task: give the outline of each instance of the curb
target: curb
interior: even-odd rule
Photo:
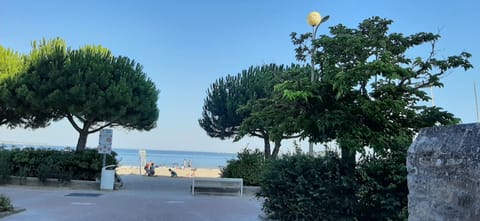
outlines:
[[[260,191],[260,187],[258,186],[244,186],[243,189],[243,194],[245,195],[252,196],[256,196],[256,194]]]
[[[14,207],[13,211],[8,211],[0,212],[0,219],[4,217],[18,213],[19,213],[27,210],[24,208],[22,208]]]
[[[57,180],[59,179],[48,179],[44,182],[42,182],[36,177],[11,177],[10,181],[7,183],[10,185],[18,186],[39,187],[50,187],[63,188],[80,189],[99,190],[100,188],[100,183],[97,181],[74,180],[73,180],[65,182],[59,181]]]

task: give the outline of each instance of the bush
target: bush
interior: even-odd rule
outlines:
[[[328,152],[324,157],[315,157],[304,155],[285,156],[280,159],[269,162],[261,180],[261,190],[257,197],[264,197],[263,211],[271,218],[282,220],[353,220],[352,215],[347,212],[353,209],[348,207],[353,202],[346,202],[349,198],[344,196],[352,192],[353,188],[352,181],[348,180],[344,174],[340,159],[337,154]]]
[[[12,165],[11,160],[12,162],[12,156],[10,151],[2,150],[0,150],[0,184],[4,184],[9,182],[12,171]]]
[[[399,153],[394,154],[390,154],[384,157],[378,157],[371,156],[359,162],[357,172],[357,178],[359,185],[357,192],[358,203],[357,208],[358,219],[362,221],[388,220],[393,221],[407,220],[408,216],[408,197],[407,174],[405,158],[405,154]]]
[[[9,197],[6,196],[2,194],[0,194],[0,212],[9,211],[13,211],[14,208],[13,207],[9,198]]]
[[[38,177],[40,181],[44,182],[49,178],[55,178],[62,182],[69,181],[72,179],[81,180],[94,180],[100,176],[103,158],[95,149],[88,149],[81,152],[60,151],[58,150],[25,148],[26,149],[15,149],[10,151],[4,150],[11,155],[11,167],[10,174],[14,176],[25,177]],[[116,153],[112,151],[112,155],[107,155],[106,165],[117,164],[115,159]]]
[[[250,185],[257,186],[260,184],[261,174],[265,167],[265,160],[263,152],[257,149],[253,151],[248,149],[244,149],[243,151],[238,153],[237,157],[238,159],[229,160],[227,166],[221,170],[221,177],[228,178],[243,178],[244,185]]]
[[[69,165],[72,159],[72,154],[65,152],[60,152],[46,157],[42,163],[41,163],[37,169],[37,173],[38,177],[41,182],[45,182],[49,178],[55,178],[61,182],[67,182],[71,180],[73,176],[72,175],[72,169]]]

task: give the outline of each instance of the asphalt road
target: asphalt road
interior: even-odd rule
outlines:
[[[123,189],[114,191],[84,190],[61,188],[48,188],[17,186],[0,186],[0,193],[9,196],[14,206],[27,209],[23,212],[5,217],[1,221],[84,221],[89,220],[110,221],[154,221],[158,220],[173,221],[245,221],[260,220],[259,215],[263,214],[261,210],[261,202],[253,196],[220,196],[198,195],[192,196],[190,190],[191,180],[187,178],[149,177],[134,175],[122,176],[124,183]]]

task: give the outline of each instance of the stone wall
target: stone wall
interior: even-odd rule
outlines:
[[[422,129],[415,140],[409,148],[407,157],[408,183],[409,192],[408,201],[409,221],[480,221],[480,124],[465,124],[461,125],[436,127]]]

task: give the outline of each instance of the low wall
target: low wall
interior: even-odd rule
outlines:
[[[408,200],[409,221],[480,221],[480,124],[464,124],[460,125],[425,128],[420,131],[417,137],[408,150],[407,161],[408,177],[407,175],[409,193]]]

